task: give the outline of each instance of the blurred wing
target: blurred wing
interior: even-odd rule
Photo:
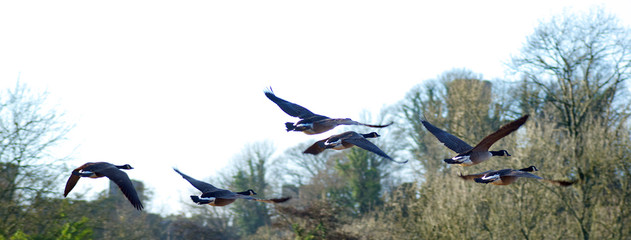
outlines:
[[[126,197],[134,207],[138,210],[142,210],[143,206],[131,181],[126,173],[119,169],[114,166],[99,170],[98,173],[102,174],[107,177],[111,180],[115,182]]]
[[[504,175],[507,176],[512,176],[528,178],[543,179],[542,177],[532,174],[532,173],[515,170],[508,173]]]
[[[197,189],[201,191],[202,193],[218,191],[223,189],[219,189],[212,185],[208,183],[197,180],[185,174],[184,174],[177,169],[173,169],[192,185]]]
[[[237,193],[235,193],[229,190],[222,189],[218,189],[213,191],[207,192],[203,192],[201,195],[201,197],[206,198],[222,198],[231,199],[233,198],[229,198]]]
[[[453,151],[460,154],[468,151],[472,149],[473,147],[457,137],[443,130],[436,127],[427,121],[425,120],[421,120],[422,124],[426,127],[426,129],[430,132],[441,142],[447,147]]]
[[[394,160],[383,151],[377,146],[362,136],[358,134],[357,135],[343,140],[345,142],[350,143],[356,146],[361,148],[372,152],[380,156],[390,160],[397,163],[404,163],[408,162],[407,160],[402,162]]]
[[[465,180],[474,180],[476,178],[480,178],[487,174],[494,172],[496,172],[492,170],[488,170],[490,171],[487,171],[480,173],[465,175],[460,174],[459,177]]]
[[[320,140],[316,142],[313,144],[302,153],[307,154],[311,154],[316,155],[324,151],[326,149],[323,147],[325,141],[329,139],[328,138],[326,139]]]
[[[223,192],[215,194],[209,195],[202,195],[202,197],[212,197],[226,199],[241,199],[252,200],[257,199],[251,196],[239,194],[232,192],[228,190],[223,190],[227,192]]]
[[[377,146],[363,137],[351,137],[353,138],[349,138],[342,140],[345,142],[350,143],[361,148],[372,152],[382,157],[392,160],[393,159],[384,152]]]
[[[74,187],[77,183],[78,181],[81,177],[74,174],[70,174],[72,175],[68,178],[64,192],[64,196],[65,198]]]
[[[251,200],[268,203],[280,203],[288,201],[291,197],[278,198],[274,199],[259,199],[251,196],[243,195],[235,193],[232,193],[232,194],[219,197],[216,198],[229,199],[238,199]]]
[[[476,145],[475,150],[487,151],[495,142],[511,133],[516,130],[525,123],[529,116],[530,115],[525,115],[520,118],[509,123],[503,126],[495,132],[489,135],[483,139]]]
[[[254,199],[252,200],[261,202],[270,203],[274,203],[272,204],[278,203],[282,203],[287,201],[291,199],[291,197],[282,197],[284,198],[268,199]]]
[[[264,92],[268,99],[269,99],[275,103],[286,113],[291,116],[296,117],[303,119],[316,115],[307,109],[297,104],[287,101],[276,96],[271,89],[266,89]]]
[[[565,187],[570,186],[576,183],[577,182],[576,180],[572,181],[554,180],[544,179],[543,181],[547,182],[554,185]]]
[[[72,171],[71,175],[67,181],[66,186],[64,192],[64,197],[66,197],[69,193],[75,186],[81,177],[77,175],[73,174],[75,173],[90,167],[91,166],[100,163],[88,162],[77,168]],[[91,171],[93,170],[88,170]]]

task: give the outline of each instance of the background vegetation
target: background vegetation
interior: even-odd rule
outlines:
[[[253,188],[262,196],[294,196],[290,202],[274,206],[253,202],[239,201],[227,208],[198,207],[190,203],[189,215],[166,216],[134,211],[114,186],[95,201],[62,199],[52,194],[67,174],[63,159],[54,159],[47,153],[50,148],[63,142],[64,135],[72,127],[60,121],[58,112],[44,110],[45,95],[34,94],[20,84],[0,95],[0,239],[378,239],[508,239],[631,239],[631,171],[630,98],[625,83],[631,75],[631,32],[619,24],[616,18],[598,11],[560,16],[540,24],[526,41],[520,54],[513,57],[507,67],[515,72],[516,79],[484,80],[483,75],[467,69],[450,70],[411,89],[399,103],[382,110],[380,122],[396,121],[394,125],[380,132],[382,138],[373,141],[395,158],[412,160],[403,167],[356,148],[344,151],[328,151],[316,157],[300,153],[311,143],[300,143],[272,160],[275,149],[267,142],[246,146],[242,155],[235,159],[233,169],[216,184],[238,190]],[[520,130],[494,144],[512,153],[510,159],[499,157],[479,165],[465,168],[445,164],[440,160],[453,154],[426,131],[420,122],[421,117],[473,144],[502,125],[526,113],[532,117]],[[539,167],[537,174],[545,178],[579,181],[574,186],[563,188],[532,180],[522,180],[510,186],[501,187],[461,181],[456,175],[505,168],[523,168],[532,165]],[[143,199],[147,197],[141,183],[136,182]]]

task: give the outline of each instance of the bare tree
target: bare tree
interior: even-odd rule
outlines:
[[[573,172],[581,182],[572,194],[559,194],[567,204],[580,229],[582,239],[589,239],[596,227],[598,205],[602,204],[604,200],[601,192],[609,187],[607,173],[612,166],[607,161],[609,154],[605,153],[594,159],[593,153],[608,146],[615,138],[603,139],[594,137],[593,133],[618,135],[625,131],[624,125],[629,115],[628,98],[621,98],[624,91],[623,84],[631,75],[631,37],[629,29],[622,27],[616,18],[600,9],[586,14],[570,14],[552,18],[549,22],[542,23],[528,39],[520,56],[513,58],[513,68],[525,76],[525,83],[539,95],[529,99],[538,99],[530,109],[543,109],[547,111],[539,116],[556,123],[561,131],[556,135],[557,141],[563,140],[566,145],[564,151],[558,153],[561,161],[572,167],[566,172]]]
[[[22,222],[21,218],[33,207],[29,203],[38,196],[47,195],[52,193],[61,172],[65,169],[62,165],[64,159],[52,156],[51,151],[57,144],[63,140],[65,135],[72,128],[59,119],[62,115],[53,110],[49,110],[44,107],[46,102],[46,94],[33,94],[25,85],[17,83],[15,88],[6,91],[0,97],[0,169],[0,235],[6,236],[17,230]]]

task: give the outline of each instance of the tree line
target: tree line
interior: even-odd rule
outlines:
[[[520,53],[507,64],[518,78],[510,81],[502,79],[484,80],[483,75],[467,69],[449,70],[412,88],[399,103],[383,109],[377,121],[396,123],[382,130],[382,137],[372,141],[395,158],[410,159],[408,164],[400,166],[357,148],[340,151],[328,151],[316,156],[301,154],[311,143],[300,143],[272,159],[275,150],[269,142],[256,143],[245,147],[242,154],[235,159],[231,171],[221,177],[218,184],[233,189],[256,189],[260,196],[289,195],[295,198],[286,204],[272,206],[250,201],[238,201],[226,208],[198,207],[189,202],[187,215],[163,216],[132,211],[120,196],[106,192],[94,201],[59,199],[50,187],[65,177],[67,172],[56,172],[64,163],[64,159],[50,159],[46,150],[60,143],[70,127],[59,121],[59,114],[42,109],[43,96],[31,94],[22,84],[8,91],[0,97],[1,132],[0,165],[0,239],[303,239],[515,239],[627,239],[631,237],[631,228],[626,227],[631,221],[631,99],[625,84],[631,75],[631,31],[601,9],[587,13],[561,15],[541,23],[527,39]],[[441,160],[453,154],[422,126],[422,118],[470,143],[476,142],[506,123],[528,113],[532,118],[519,130],[495,144],[511,151],[511,158],[499,158],[466,168],[444,164]],[[507,168],[523,168],[534,164],[540,170],[536,174],[544,177],[577,181],[574,186],[563,188],[532,180],[523,180],[508,186],[494,186],[459,180],[458,175]]]

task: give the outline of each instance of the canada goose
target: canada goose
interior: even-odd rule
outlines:
[[[258,199],[251,196],[256,195],[256,193],[251,189],[241,192],[233,192],[228,190],[222,189],[217,188],[212,185],[208,183],[197,180],[179,171],[178,169],[174,168],[175,171],[196,188],[202,192],[201,196],[192,195],[190,196],[193,202],[197,203],[198,205],[207,204],[214,206],[224,206],[233,203],[237,199],[242,199],[251,200],[268,203],[281,203],[289,200],[292,197],[287,197],[276,199]]]
[[[309,110],[297,104],[287,101],[276,96],[273,92],[271,88],[264,90],[265,95],[272,101],[278,105],[284,112],[291,116],[300,118],[301,120],[295,123],[287,122],[285,124],[287,132],[294,131],[303,132],[309,135],[322,133],[330,130],[339,125],[361,125],[376,128],[383,128],[391,125],[392,123],[385,125],[375,125],[362,123],[354,121],[349,118],[331,118],[313,113]]]
[[[352,131],[348,131],[343,133],[331,136],[325,139],[320,140],[315,143],[305,150],[303,153],[316,155],[322,152],[327,149],[331,149],[340,150],[356,146],[372,152],[380,156],[388,159],[397,163],[407,163],[407,160],[402,162],[396,161],[389,156],[373,143],[367,140],[367,138],[375,138],[380,136],[376,132],[372,132],[367,134],[360,134],[356,132]]]
[[[529,167],[517,170],[509,169],[505,169],[494,171],[492,170],[480,173],[467,175],[459,175],[462,179],[467,180],[473,180],[479,183],[490,183],[496,185],[508,185],[512,183],[521,177],[528,178],[533,178],[541,180],[553,184],[560,186],[569,186],[575,183],[574,181],[548,180],[533,174],[529,172],[538,171],[538,170],[534,165]]]
[[[520,118],[509,123],[503,126],[495,132],[487,136],[483,139],[474,147],[472,147],[462,140],[451,134],[434,126],[424,119],[421,120],[422,124],[441,142],[450,149],[459,154],[451,159],[444,159],[445,162],[449,164],[458,164],[462,166],[469,166],[477,164],[489,159],[492,156],[512,156],[505,150],[493,151],[489,151],[489,149],[495,142],[516,130],[525,123],[529,116],[530,115],[525,115]]]
[[[121,169],[130,170],[128,169],[133,169],[129,164],[117,165],[105,162],[89,162],[73,170],[71,175],[67,181],[64,193],[64,197],[66,197],[76,184],[81,177],[97,178],[104,177],[104,176],[116,183],[125,196],[137,210],[142,210],[143,206],[131,181],[126,173],[120,170]]]

